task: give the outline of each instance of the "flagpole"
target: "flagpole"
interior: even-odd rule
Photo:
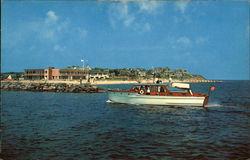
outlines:
[[[213,87],[210,87],[208,94],[209,97],[210,95],[212,90],[213,92],[215,90],[215,86],[211,86]]]
[[[208,96],[210,96],[211,92],[211,86],[209,89]]]
[[[84,63],[84,59],[81,59],[81,61],[83,64],[83,71],[84,69],[85,64]]]
[[[81,59],[81,61],[83,64],[83,76],[85,71],[84,68],[84,59]]]
[[[210,97],[211,91],[214,91],[215,89],[215,87],[213,86],[209,88],[209,90],[208,94],[205,99],[203,105],[204,108],[206,103],[207,104]]]

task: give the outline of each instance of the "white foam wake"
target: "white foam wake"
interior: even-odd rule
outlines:
[[[210,103],[204,107],[221,107],[224,106],[218,103]]]
[[[105,101],[108,103],[114,103],[110,100]]]

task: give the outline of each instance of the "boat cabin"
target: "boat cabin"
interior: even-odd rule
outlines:
[[[143,95],[158,95],[165,96],[163,95],[170,96],[192,96],[193,94],[189,87],[183,88],[179,88],[176,86],[174,87],[166,85],[158,84],[148,84],[142,85],[142,84],[140,85],[133,85],[129,91],[129,92],[136,93]]]
[[[108,91],[108,94],[111,101],[117,103],[142,104],[159,105],[168,105],[197,106],[204,106],[208,103],[208,99],[209,95],[201,93],[192,93],[191,89],[189,84],[181,83],[171,83],[170,85],[162,84],[137,84],[132,86],[130,90],[121,90],[117,89]]]

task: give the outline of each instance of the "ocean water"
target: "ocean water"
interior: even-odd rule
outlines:
[[[216,90],[212,94],[207,108],[197,107],[158,106],[142,105],[131,105],[107,103],[108,98],[106,93],[85,94],[79,93],[53,93],[39,92],[5,91],[1,91],[2,111],[2,118],[1,124],[2,134],[2,152],[1,157],[5,160],[71,160],[75,159],[79,160],[98,159],[104,160],[115,159],[144,160],[203,159],[201,160],[210,159],[228,159],[247,160],[250,156],[250,81],[226,81],[221,83],[201,83],[191,84],[194,91],[199,92],[206,93],[210,86],[216,86]],[[131,85],[107,85],[102,88],[127,88]]]

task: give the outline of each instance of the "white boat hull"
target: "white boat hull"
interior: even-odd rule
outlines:
[[[159,105],[184,106],[203,106],[205,98],[205,97],[185,96],[169,96],[149,95],[141,95],[137,93],[121,92],[115,92],[109,91],[108,93],[110,101],[117,103],[137,104],[142,104]]]

